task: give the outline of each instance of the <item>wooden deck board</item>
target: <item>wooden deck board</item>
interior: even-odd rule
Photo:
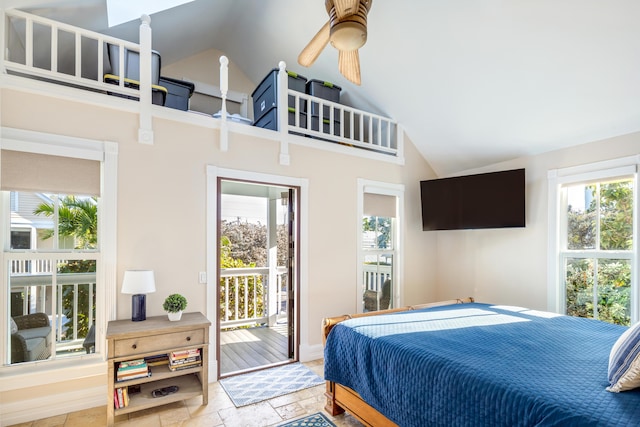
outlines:
[[[266,327],[221,331],[220,336],[221,364],[220,371],[223,376],[234,372],[250,370],[289,360],[288,355],[288,347],[286,333],[286,325],[281,325],[272,328]]]

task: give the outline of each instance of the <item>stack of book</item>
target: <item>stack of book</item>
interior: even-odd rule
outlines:
[[[149,367],[153,366],[157,366],[168,365],[168,355],[166,354],[157,354],[159,355],[154,355],[145,357],[146,362]]]
[[[114,406],[116,409],[123,408],[129,405],[129,398],[128,387],[122,387],[114,389]]]
[[[144,358],[120,362],[117,370],[116,377],[116,381],[123,381],[150,376],[150,370]]]
[[[201,361],[200,349],[191,349],[185,350],[172,352],[168,354],[169,362],[169,370],[174,371],[184,369],[193,368],[191,367],[201,366],[202,362]]]

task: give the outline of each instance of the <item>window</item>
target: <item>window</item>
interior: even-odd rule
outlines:
[[[638,288],[636,275],[637,243],[637,228],[634,207],[638,195],[636,165],[617,167],[552,177],[550,181],[550,196],[555,198],[556,223],[554,241],[557,245],[555,262],[551,263],[557,284],[555,292],[550,293],[558,297],[557,306],[560,311],[573,316],[593,318],[616,324],[628,325],[637,320]]]
[[[402,204],[403,186],[359,180],[359,192],[361,203],[361,207],[358,218],[361,225],[361,231],[359,235],[359,276],[362,280],[358,291],[359,299],[362,303],[359,311],[364,312],[382,310],[399,306],[399,278],[401,274],[400,265],[400,229],[399,225],[401,216],[398,210]]]
[[[2,262],[6,273],[2,280],[2,299],[9,309],[2,321],[3,329],[2,364],[14,366],[35,362],[70,359],[101,352],[102,323],[113,315],[107,312],[106,296],[115,283],[115,268],[104,269],[103,262],[105,254],[114,259],[115,172],[115,144],[73,139],[15,130],[2,130],[31,142],[27,143],[10,138],[2,139],[0,184],[3,225],[0,237],[2,244]],[[94,339],[88,338],[91,328],[98,328]]]

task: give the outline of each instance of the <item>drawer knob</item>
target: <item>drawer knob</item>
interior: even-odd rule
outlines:
[[[186,340],[189,341],[191,340],[191,337],[189,336],[187,336]]]
[[[132,347],[134,350],[138,347],[137,346],[136,344],[133,344]]]

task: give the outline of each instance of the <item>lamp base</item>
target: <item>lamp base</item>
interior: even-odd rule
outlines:
[[[132,316],[131,320],[135,322],[136,321],[142,321],[146,320],[146,294],[133,294],[132,297]]]

